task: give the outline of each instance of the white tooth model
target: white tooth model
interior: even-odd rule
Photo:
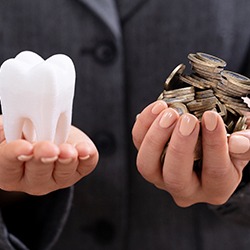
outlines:
[[[1,65],[0,72],[0,94],[3,116],[4,131],[7,142],[19,139],[24,135],[27,140],[31,142],[48,140],[58,144],[65,142],[68,136],[71,123],[73,99],[75,84],[75,68],[73,62],[68,56],[61,54],[54,55],[45,60],[35,53],[30,51],[25,51],[20,53],[14,58],[8,59]]]

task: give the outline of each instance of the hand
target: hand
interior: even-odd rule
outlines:
[[[8,143],[6,143],[2,126],[2,122],[0,119],[0,188],[6,191],[19,191],[34,195],[43,195],[61,188],[69,187],[94,170],[98,160],[98,153],[96,148],[92,141],[80,130],[72,126],[69,137],[67,142],[58,146],[51,142],[46,141],[38,142],[32,144],[25,140],[18,140]]]
[[[180,117],[174,110],[170,108],[162,101],[157,101],[144,109],[135,122],[132,133],[135,146],[138,150],[137,163],[138,170],[144,178],[158,187],[167,191],[171,194],[177,205],[184,207],[197,203],[202,202],[219,205],[225,203],[236,189],[242,177],[242,171],[246,164],[230,158],[226,133],[224,123],[219,114],[212,111],[205,112],[203,116],[201,126],[196,117],[190,114],[185,114]],[[194,170],[194,154],[195,148],[199,134],[200,126],[202,129],[202,165],[199,173]],[[168,145],[163,165],[160,160],[162,152],[168,141]]]

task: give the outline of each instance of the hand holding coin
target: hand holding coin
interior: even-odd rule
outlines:
[[[248,121],[244,113],[250,110],[241,97],[248,94],[249,79],[236,73],[228,71],[222,76],[225,65],[224,60],[202,53],[197,53],[189,57],[196,62],[193,67],[194,72],[189,76],[183,74],[186,67],[182,64],[176,67],[167,79],[163,91],[156,102],[149,105],[141,112],[135,123],[132,131],[134,144],[138,150],[137,163],[138,170],[144,178],[159,188],[168,191],[179,206],[185,207],[197,203],[204,202],[217,205],[225,203],[230,197],[238,186],[242,178],[242,172],[248,161],[249,157],[241,158],[239,153],[236,158],[230,151],[231,140],[243,132],[245,144],[241,148],[249,146],[250,133],[246,130]],[[241,87],[227,88],[233,84]],[[203,67],[197,65],[198,61]]]

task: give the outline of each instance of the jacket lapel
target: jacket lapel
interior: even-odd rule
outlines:
[[[150,0],[116,0],[118,7],[119,13],[120,11],[121,20],[126,22],[126,20],[128,20],[130,18],[146,4]]]
[[[118,18],[118,13],[116,5],[115,0],[77,0],[84,4],[103,21],[114,35],[116,38],[120,38],[121,34],[119,16]]]

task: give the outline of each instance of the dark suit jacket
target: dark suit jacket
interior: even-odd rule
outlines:
[[[23,50],[35,51],[45,58],[53,54],[62,53],[69,55],[75,63],[77,74],[76,92],[74,101],[73,124],[85,131],[95,141],[100,153],[100,161],[96,170],[76,185],[71,213],[61,236],[53,249],[58,250],[102,249],[115,250],[130,249],[204,250],[239,249],[244,250],[250,248],[250,200],[247,183],[223,206],[215,207],[204,204],[194,205],[186,209],[177,207],[168,193],[157,189],[142,178],[136,170],[136,153],[131,141],[131,130],[136,115],[148,104],[156,99],[163,88],[164,80],[176,65],[183,62],[188,66],[187,54],[191,52],[203,51],[220,57],[228,62],[227,68],[250,76],[249,57],[249,47],[250,31],[249,26],[250,2],[246,0],[235,1],[197,0],[172,1],[168,0],[44,0],[0,1],[0,58],[1,62]],[[28,230],[16,222],[15,235],[28,245],[40,245],[31,238],[27,238]],[[50,230],[57,227],[57,223],[53,223]],[[26,237],[19,233],[23,230]],[[42,231],[37,237],[42,236]]]

